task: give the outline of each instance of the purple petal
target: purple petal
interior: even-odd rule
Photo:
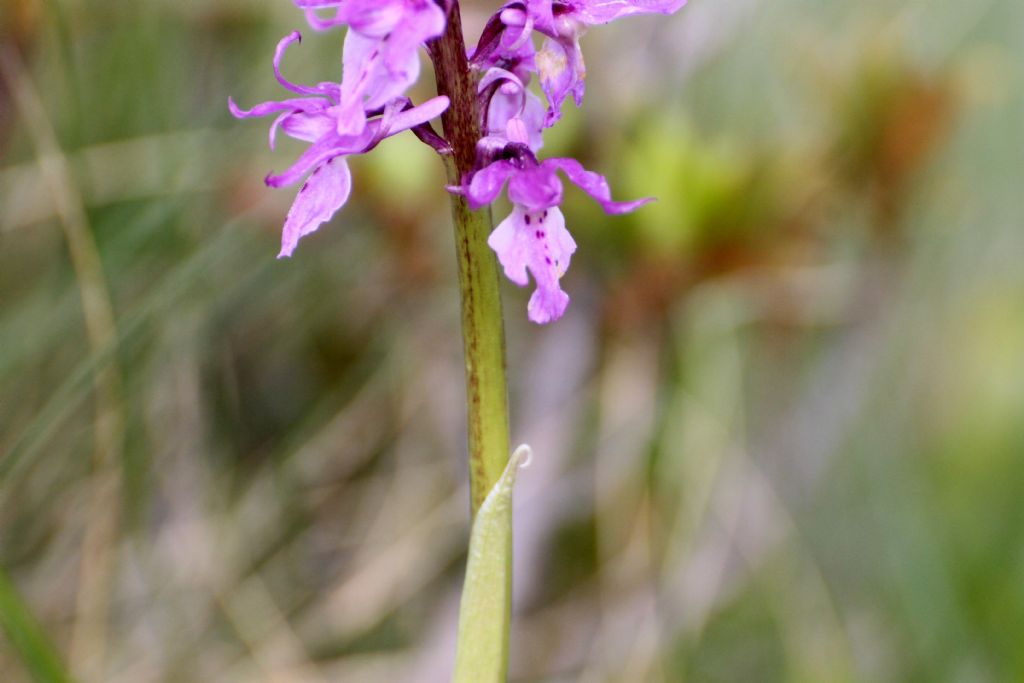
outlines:
[[[686,0],[588,0],[580,3],[570,15],[575,19],[589,25],[606,23],[624,16],[653,13],[670,14],[675,12],[686,4]]]
[[[557,206],[538,212],[534,212],[530,221],[526,224],[528,236],[533,245],[534,265],[531,269],[535,274],[535,279],[544,279],[538,277],[537,271],[543,269],[556,280],[560,279],[569,268],[572,254],[576,251],[577,245],[565,225],[564,215]]]
[[[543,145],[543,132],[546,115],[545,107],[539,97],[530,91],[526,91],[526,100],[521,117],[526,127],[529,137],[529,146],[532,151],[539,152]]]
[[[491,16],[485,25],[478,41],[470,57],[470,63],[475,67],[492,65],[498,61],[498,57],[494,56],[500,47],[506,28],[501,19],[501,12]]]
[[[280,67],[285,52],[288,46],[295,42],[301,42],[301,33],[294,31],[280,40],[276,48],[273,63],[273,68],[276,78],[281,85],[287,89],[297,93],[309,95],[337,95],[337,86],[329,83],[322,83],[315,87],[306,86],[292,83],[283,76]]]
[[[597,201],[608,214],[620,214],[630,212],[654,199],[650,197],[626,202],[616,202],[611,199],[611,193],[606,179],[600,174],[586,170],[577,160],[569,158],[554,158],[543,161],[542,167],[556,168],[564,172],[571,181],[586,192]]]
[[[354,31],[349,31],[345,38],[343,53],[343,76],[340,101],[337,111],[337,131],[339,135],[358,135],[366,125],[366,94],[375,79],[375,72],[380,71],[380,40],[366,37]]]
[[[305,13],[307,22],[314,30],[321,31],[325,31],[338,26],[344,25],[346,21],[343,11],[340,7],[332,18],[326,18],[322,17],[312,8],[306,8]]]
[[[543,48],[535,55],[541,87],[549,102],[549,107],[544,127],[550,127],[560,119],[562,103],[571,93],[578,107],[582,103],[585,87],[585,67],[578,41],[574,39],[562,40],[549,39],[544,40]]]
[[[351,26],[345,38],[343,53],[343,75],[339,105],[337,131],[339,135],[359,135],[366,123],[365,111],[374,110],[403,95],[418,78],[420,71],[419,48],[425,41],[443,33],[446,15],[433,1],[411,2],[407,0],[354,0],[345,7]]]
[[[524,237],[529,243],[528,249],[531,256],[529,268],[537,286],[528,304],[528,317],[533,323],[544,324],[558,319],[564,314],[570,298],[560,287],[560,279],[569,267],[571,256],[576,251],[576,244],[566,229],[563,215],[557,206],[546,210],[524,216],[532,219],[524,226],[526,230]]]
[[[508,197],[512,203],[521,204],[531,211],[540,211],[560,204],[562,197],[562,184],[554,168],[546,163],[523,169],[511,177],[509,182]]]
[[[539,324],[545,324],[556,321],[562,317],[570,300],[569,296],[559,287],[552,289],[542,289],[538,287],[531,296],[528,305],[528,318],[533,322]]]
[[[387,135],[390,136],[424,123],[441,115],[448,107],[450,102],[448,96],[436,96],[416,106],[397,113],[390,120]]]
[[[301,116],[315,116],[325,108],[326,100],[318,98],[297,98],[276,102],[272,101],[259,104],[248,110],[242,110],[229,96],[228,103],[231,114],[237,118],[260,117],[275,113],[279,114],[272,123],[269,132],[269,147],[274,150],[277,128],[292,117]],[[296,135],[286,127],[286,132],[294,137],[306,140],[312,139]]]
[[[545,109],[539,98],[527,89],[523,81],[517,74],[498,67],[492,67],[483,76],[478,87],[478,92],[485,92],[490,86],[495,86],[487,104],[486,128],[488,135],[508,141],[523,142],[527,143],[532,151],[538,152],[544,143],[542,137]],[[526,133],[519,139],[509,134],[511,124],[517,129]]]
[[[501,191],[507,179],[518,169],[509,161],[499,160],[474,173],[470,181],[467,193],[468,202],[471,208],[475,210],[493,201]]]
[[[271,150],[276,150],[276,134],[279,127],[284,121],[294,114],[294,112],[282,112],[273,120],[269,129],[268,138],[268,145]]]
[[[338,111],[338,135],[355,135],[360,133],[366,122],[365,111],[377,109],[398,98],[417,80],[420,70],[420,61],[418,51],[419,42],[408,40],[409,34],[398,31],[382,39],[368,37],[350,30],[345,40],[343,56],[343,76],[340,105]]]
[[[368,36],[380,38],[390,33],[406,13],[405,0],[294,0],[295,6],[306,11],[307,19],[312,27],[319,31],[346,24],[358,32]],[[333,18],[324,18],[318,15],[315,10],[338,8]]]
[[[410,2],[404,0],[405,14],[402,20],[393,30],[388,32],[386,39],[388,46],[387,52],[397,46],[399,50],[413,49],[431,39],[438,37],[444,32],[446,24],[446,14],[437,3],[432,1],[418,2]],[[369,0],[374,3],[380,0]]]
[[[372,141],[374,130],[366,130],[363,135],[355,138],[342,139],[332,133],[318,140],[307,149],[287,170],[280,174],[267,176],[264,181],[268,186],[280,187],[292,184],[299,181],[304,175],[324,164],[327,160],[337,156],[363,152]]]
[[[303,111],[310,112],[325,109],[325,100],[317,98],[296,98],[279,101],[270,101],[258,104],[247,110],[240,108],[230,96],[228,102],[230,113],[237,118],[262,117],[274,113],[285,111]]]
[[[334,120],[330,115],[320,112],[312,113],[296,112],[286,116],[280,121],[280,125],[287,135],[296,139],[312,143],[328,134],[334,127]]]
[[[349,0],[341,4],[345,15],[345,21],[350,25],[351,29],[368,37],[377,38],[383,38],[393,32],[404,21],[408,21],[411,12],[407,0]]]
[[[508,278],[519,286],[528,285],[527,270],[533,277],[536,287],[528,306],[528,318],[534,322],[543,324],[561,318],[569,302],[569,296],[560,288],[560,279],[570,264],[571,256],[576,249],[576,244],[565,228],[564,217],[558,207],[537,211],[531,211],[516,203],[511,214],[497,226],[488,239],[488,244],[495,252]]]
[[[528,16],[534,21],[538,29],[544,31],[553,25],[554,21],[552,10],[552,0],[526,0],[526,8]]]
[[[528,285],[527,267],[529,260],[529,255],[526,248],[528,241],[519,238],[527,229],[524,222],[525,211],[517,205],[511,214],[507,217],[493,230],[488,239],[488,245],[495,252],[507,278],[519,286]]]
[[[523,88],[523,83],[515,74],[503,68],[497,67],[492,67],[487,70],[482,78],[481,78],[477,88],[478,92],[482,92],[493,83],[502,80],[508,80],[518,85],[520,90]]]
[[[287,216],[282,235],[282,245],[278,258],[290,257],[301,238],[316,230],[322,224],[330,219],[346,202],[351,190],[351,175],[346,161],[343,156],[328,159],[314,171],[301,188]]]
[[[384,138],[391,136],[425,122],[437,116],[448,107],[448,97],[440,96],[431,99],[417,106],[391,116],[389,130],[381,131],[381,119],[374,119],[365,126],[361,134],[354,136],[339,137],[334,130],[330,130],[320,137],[298,158],[294,164],[281,174],[267,176],[265,180],[266,184],[273,187],[279,187],[295,183],[304,175],[334,156],[362,153],[372,148]],[[297,135],[311,133],[314,126],[324,126],[324,121],[300,121],[295,126],[304,125],[308,128],[296,130]]]

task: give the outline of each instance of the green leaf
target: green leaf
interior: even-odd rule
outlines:
[[[72,679],[66,671],[57,651],[5,572],[0,568],[0,622],[10,642],[34,680],[40,683],[71,683]]]
[[[512,491],[518,469],[528,463],[531,454],[530,447],[522,445],[513,453],[499,479],[488,493],[475,518],[471,532],[466,576],[460,607],[457,653],[453,683],[502,683],[506,680],[511,598],[512,537]]]

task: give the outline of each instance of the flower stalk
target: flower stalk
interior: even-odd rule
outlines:
[[[492,228],[490,208],[471,209],[464,194],[451,194],[461,300],[461,319],[465,354],[471,508],[475,516],[488,493],[502,475],[509,457],[509,436],[504,328],[499,288],[499,273],[494,253],[486,242]],[[474,168],[477,142],[481,136],[475,81],[470,71],[462,31],[458,3],[452,3],[444,33],[429,45],[436,75],[439,95],[448,97],[451,103],[442,116],[443,132],[453,151],[445,159],[449,185],[457,187]]]
[[[452,193],[451,200],[457,258],[465,361],[470,492],[473,527],[461,606],[454,683],[501,683],[506,680],[511,614],[512,537],[511,486],[517,467],[513,462],[509,476],[509,436],[504,328],[496,258],[487,243],[493,225],[489,207],[471,208],[464,194]],[[474,169],[477,145],[481,132],[475,82],[467,61],[458,3],[451,3],[444,33],[429,46],[437,80],[439,96],[446,96],[451,104],[442,116],[443,132],[452,152],[444,156],[448,184],[457,188]]]

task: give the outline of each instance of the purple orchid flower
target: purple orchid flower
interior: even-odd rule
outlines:
[[[582,104],[585,90],[585,67],[579,40],[589,26],[606,23],[625,16],[653,13],[672,14],[686,4],[686,0],[514,0],[503,7],[488,25],[474,59],[476,63],[492,66],[507,62],[523,63],[529,60],[539,76],[541,87],[549,103],[545,127],[550,127],[560,119],[563,101],[571,95],[578,107]],[[534,30],[546,37],[540,50],[535,51],[529,37]]]
[[[344,25],[349,27],[343,50],[343,77],[339,102],[338,133],[342,135],[359,135],[366,124],[365,111],[383,107],[388,101],[402,96],[418,78],[420,70],[419,46],[443,33],[445,26],[445,12],[432,0],[294,0],[297,7],[305,10],[310,25],[319,30]],[[336,9],[334,17],[324,18],[317,14],[318,9]]]
[[[528,317],[533,323],[544,324],[558,319],[564,314],[570,298],[561,288],[560,279],[568,268],[577,245],[566,228],[564,217],[559,208],[563,190],[559,171],[597,201],[608,214],[619,214],[629,212],[652,200],[648,198],[627,202],[613,202],[608,184],[603,176],[586,170],[578,161],[568,158],[552,158],[539,162],[530,150],[524,136],[509,143],[500,158],[473,174],[463,189],[472,208],[479,208],[495,200],[507,183],[507,195],[513,206],[512,212],[489,235],[488,244],[495,252],[508,278],[519,286],[528,285],[528,270],[537,286],[528,303]]]
[[[304,10],[311,26],[317,30],[325,30],[344,25],[348,25],[355,30],[367,36],[382,38],[393,32],[402,24],[407,24],[402,30],[409,30],[415,22],[422,22],[426,27],[435,24],[439,13],[442,26],[445,19],[445,11],[433,0],[293,0],[297,7]],[[334,17],[326,18],[319,15],[318,11],[325,9],[335,9]]]
[[[560,173],[589,194],[610,214],[628,213],[651,199],[614,202],[605,178],[570,158],[537,159],[545,130],[560,118],[562,105],[570,95],[581,106],[585,88],[585,68],[579,40],[589,26],[636,14],[671,14],[683,6],[687,0],[508,0],[488,21],[469,61],[478,74],[477,103],[483,135],[476,143],[476,164],[453,191],[465,195],[474,209],[489,203],[506,189],[513,210],[492,232],[488,241],[509,279],[521,286],[536,282],[527,310],[532,321],[543,324],[562,317],[570,299],[559,284],[577,247],[559,210],[563,189]],[[448,14],[458,5],[454,0],[292,0],[316,31],[346,26],[342,62],[342,81],[306,86],[287,81],[279,66],[287,47],[301,38],[296,31],[279,42],[273,60],[274,73],[281,85],[297,95],[287,100],[265,102],[243,111],[229,98],[231,114],[240,118],[275,115],[269,131],[269,144],[273,149],[278,130],[310,145],[284,173],[267,175],[266,184],[275,187],[293,184],[306,178],[285,220],[279,257],[291,256],[300,239],[330,219],[348,200],[352,179],[345,157],[369,151],[387,137],[409,129],[441,155],[454,154],[452,143],[435,133],[427,122],[447,109],[450,100],[442,95],[414,107],[405,94],[421,73],[419,49],[444,34]],[[533,74],[537,74],[547,105],[528,88]],[[545,37],[539,50],[534,43],[534,33]]]
[[[449,104],[448,97],[437,97],[414,107],[405,98],[393,98],[363,125],[359,133],[351,135],[340,134],[338,122],[344,111],[338,104],[343,90],[337,83],[322,83],[313,87],[290,83],[280,72],[280,63],[287,46],[302,39],[297,31],[279,41],[273,62],[276,79],[286,88],[305,97],[265,102],[246,110],[240,108],[229,97],[229,109],[236,118],[261,117],[277,113],[269,131],[269,145],[273,150],[279,128],[292,137],[312,144],[284,173],[267,175],[265,181],[268,186],[277,187],[293,184],[309,173],[288,214],[283,229],[281,249],[278,258],[291,256],[299,240],[314,231],[345,204],[351,189],[351,175],[344,157],[369,151],[385,138],[422,125],[441,114]]]

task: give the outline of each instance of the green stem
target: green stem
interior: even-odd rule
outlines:
[[[486,496],[502,475],[509,457],[509,437],[504,333],[496,258],[486,243],[492,226],[489,208],[472,212],[463,196],[451,195],[461,299],[461,313],[466,367],[469,461],[472,512],[475,516]],[[449,185],[459,185],[463,176],[471,171],[475,160],[475,146],[480,137],[475,84],[467,61],[458,4],[453,2],[445,33],[430,46],[440,94],[450,97],[450,107],[442,117],[444,133],[453,153],[446,160]]]
[[[517,461],[513,463],[509,474],[509,437],[505,345],[497,261],[486,241],[492,227],[490,210],[472,211],[462,195],[451,195],[458,266],[466,372],[471,510],[474,518],[465,583],[461,603],[454,683],[505,683],[508,660],[511,605],[512,534],[511,489]],[[477,109],[476,84],[467,62],[458,3],[452,2],[445,33],[430,45],[439,93],[450,98],[450,106],[442,117],[443,130],[452,151],[445,159],[449,185],[456,186],[473,170],[476,144],[480,137],[480,117]]]

